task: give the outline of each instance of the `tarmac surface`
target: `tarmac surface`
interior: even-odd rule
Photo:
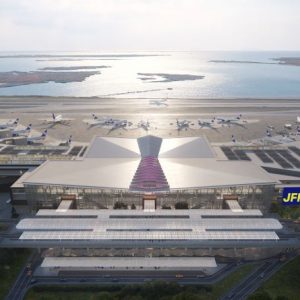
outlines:
[[[71,134],[74,141],[89,142],[94,135],[105,136],[130,137],[135,138],[149,134],[156,135],[162,137],[178,137],[197,136],[205,134],[211,142],[230,142],[233,134],[237,140],[246,141],[265,137],[267,126],[274,126],[274,131],[282,131],[286,122],[291,124],[296,131],[296,118],[300,113],[300,99],[170,99],[166,100],[167,105],[160,105],[150,104],[150,99],[131,99],[101,98],[93,97],[89,98],[61,97],[8,97],[2,96],[0,100],[0,119],[9,119],[20,117],[20,123],[26,127],[29,123],[33,123],[33,130],[41,132],[48,127],[49,138],[47,138],[46,143],[52,143],[59,140],[64,142]],[[106,116],[114,118],[125,119],[133,123],[130,127],[112,130],[108,128],[94,127],[90,128],[83,120],[92,118],[92,112],[100,117]],[[236,117],[242,113],[242,123],[233,125],[219,125],[214,129],[205,127],[200,128],[197,120],[208,121],[215,117]],[[62,115],[66,118],[75,118],[69,124],[50,126],[39,119],[50,118],[52,112]],[[190,127],[178,130],[176,126],[176,119],[180,120],[190,120]],[[150,121],[150,127],[148,131],[137,127],[139,120]]]

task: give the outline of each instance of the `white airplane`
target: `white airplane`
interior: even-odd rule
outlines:
[[[59,146],[70,146],[72,142],[72,135],[70,135],[68,139],[64,142],[59,143]]]
[[[45,140],[47,136],[47,129],[45,129],[43,133],[41,135],[37,136],[35,136],[27,137],[27,142],[28,144],[32,144],[32,143]]]
[[[150,123],[151,122],[142,120],[137,124],[138,128],[141,128],[145,130],[146,131],[148,131],[150,128]]]
[[[4,123],[0,124],[0,129],[14,128],[18,125],[19,121],[19,118],[14,119],[16,120],[10,120]]]
[[[91,127],[96,126],[107,126],[112,125],[116,122],[120,120],[116,119],[114,119],[110,117],[99,117],[94,114],[92,114],[92,119],[85,119],[82,121]]]
[[[179,131],[184,129],[187,130],[190,126],[190,121],[186,120],[179,121],[177,118],[176,123],[178,132]],[[172,126],[172,123],[171,124]]]
[[[275,145],[278,144],[293,142],[296,140],[288,135],[282,134],[278,134],[274,136],[272,134],[268,129],[266,132],[266,137],[261,140],[264,142],[270,143]]]
[[[241,114],[239,115],[238,116],[234,118],[233,116],[233,118],[231,117],[228,118],[224,117],[217,118],[217,122],[220,124],[234,124],[241,121],[242,116]]]
[[[52,114],[52,118],[42,119],[38,119],[42,121],[43,121],[48,124],[56,125],[57,124],[61,124],[65,125],[69,123],[71,121],[75,119],[69,118],[65,118],[61,115],[55,115],[53,112]]]
[[[167,101],[168,100],[166,97],[165,99],[157,100],[150,100],[149,103],[151,105],[162,106],[160,105],[164,106],[168,106]]]
[[[214,124],[215,120],[215,118],[211,119],[213,120],[200,120],[199,118],[198,123],[198,124],[201,128],[206,127],[212,128]]]
[[[123,119],[125,120],[114,120],[114,123],[112,124],[107,125],[110,126],[111,126],[111,130],[120,129],[118,128],[127,129],[125,128],[132,125],[132,123],[127,121],[128,120]]]
[[[31,130],[32,124],[29,124],[26,128],[22,129],[14,129],[12,133],[12,136],[28,136]]]

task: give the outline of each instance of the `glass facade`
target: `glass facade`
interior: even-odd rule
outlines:
[[[116,202],[123,202],[129,209],[134,203],[135,209],[142,209],[143,205],[143,199],[144,193],[135,192],[131,192],[127,190],[73,187],[54,185],[25,185],[25,191],[27,202],[32,212],[42,208],[49,208],[54,209],[58,207],[62,198],[68,195],[72,195],[76,200],[75,207],[79,209],[100,209],[113,208]],[[157,193],[157,200],[156,205],[158,209],[163,208],[174,208],[176,203],[181,202],[186,202],[189,208],[195,209],[206,208],[215,208],[219,209],[224,208],[224,197],[231,195],[237,196],[239,203],[241,207],[250,209],[255,208],[264,211],[268,210],[271,203],[275,196],[275,185],[243,185],[243,186],[212,188],[206,188],[179,190],[172,190],[169,192]]]

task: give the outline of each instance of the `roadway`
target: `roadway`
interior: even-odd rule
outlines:
[[[42,258],[36,251],[27,262],[32,266],[25,266],[21,271],[15,283],[6,298],[6,300],[21,300],[29,289],[34,286],[43,285],[92,285],[99,284],[103,285],[120,284],[124,285],[129,284],[143,284],[147,282],[160,280],[177,282],[183,285],[199,285],[197,284],[209,285],[213,284],[221,280],[240,267],[236,262],[230,262],[223,268],[211,275],[207,276],[202,272],[198,270],[188,271],[165,271],[161,270],[157,271],[138,270],[132,271],[105,270],[93,271],[61,271],[58,275],[50,276],[34,276],[33,272],[41,262]],[[245,279],[240,282],[225,295],[221,300],[236,299],[245,299],[259,287],[263,281],[267,279],[282,267],[282,266],[296,255],[291,253],[286,261],[282,261],[277,257],[271,258],[258,262],[259,266],[252,271]]]
[[[12,287],[5,300],[22,300],[28,290],[34,286],[43,285],[91,285],[100,284],[104,285],[119,284],[123,285],[130,284],[143,284],[147,282],[160,280],[177,282],[181,284],[212,284],[220,280],[225,277],[230,273],[237,269],[237,265],[234,263],[230,263],[214,274],[209,276],[203,277],[205,275],[200,271],[187,271],[183,272],[167,271],[99,271],[97,275],[86,272],[64,272],[57,276],[33,276],[32,273],[41,261],[41,257],[35,252],[30,258],[25,266],[21,271],[15,283]],[[30,264],[31,268],[28,268],[28,264]]]
[[[286,260],[283,261],[278,258],[274,258],[270,260],[263,262],[241,281],[226,293],[220,300],[244,300],[258,289],[262,284],[262,283],[268,279],[280,269],[284,265],[298,255],[294,253],[291,253]]]
[[[41,262],[42,260],[40,256],[37,251],[33,251],[33,252],[30,256],[25,265],[20,272],[14,284],[11,288],[6,297],[5,300],[21,300],[23,299],[33,277],[33,272],[36,268]]]
[[[141,271],[98,271],[96,276],[95,272],[83,272],[85,271],[77,272],[62,272],[57,276],[34,276],[26,287],[26,291],[33,286],[44,285],[87,285],[100,284],[104,285],[119,284],[123,285],[130,284],[142,284],[149,282],[161,280],[171,282],[177,282],[180,284],[188,285],[205,284],[213,284],[227,276],[239,267],[236,263],[230,263],[217,272],[206,277],[203,272],[199,271],[148,271],[143,270]]]

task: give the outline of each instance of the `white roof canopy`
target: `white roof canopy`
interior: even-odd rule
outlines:
[[[143,180],[157,180],[165,175],[167,189],[186,189],[206,187],[219,187],[223,186],[276,184],[268,173],[254,163],[247,161],[239,161],[217,160],[211,147],[205,137],[179,138],[163,139],[152,136],[146,136],[138,139],[95,137],[90,145],[85,157],[81,160],[67,161],[47,161],[25,178],[23,182],[30,185],[55,185],[123,189],[129,190],[133,177],[138,178],[138,185]],[[138,171],[139,177],[135,177],[140,161],[145,158],[144,162]],[[154,160],[148,160],[147,157],[153,157]],[[158,158],[159,163],[154,164]],[[160,172],[156,169],[161,167]],[[151,186],[155,186],[155,182]]]

